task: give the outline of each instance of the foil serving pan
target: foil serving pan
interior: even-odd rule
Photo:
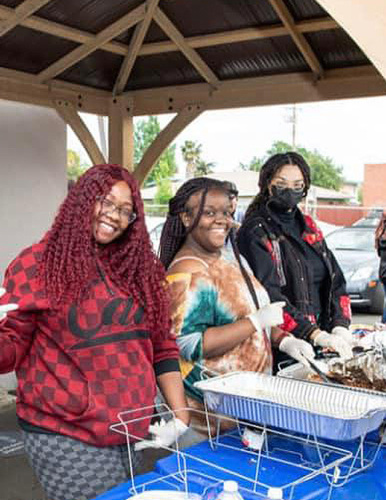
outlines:
[[[196,382],[194,386],[203,391],[207,408],[217,413],[227,415],[273,427],[277,427],[317,437],[343,441],[355,439],[379,427],[386,415],[386,398],[357,391],[348,391],[341,387],[324,384],[315,384],[304,381],[251,372],[233,372],[228,374]]]
[[[313,384],[323,384],[327,385],[325,382],[316,380],[310,380],[308,375],[314,375],[313,371],[300,363],[296,363],[289,366],[284,367],[278,371],[277,376],[280,377],[301,380]],[[360,387],[341,385],[340,388],[348,391],[352,391],[356,392],[383,397],[386,401],[386,393],[372,389]],[[336,385],[330,382],[329,386],[336,387]]]

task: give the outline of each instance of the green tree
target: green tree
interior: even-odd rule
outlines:
[[[197,165],[201,159],[202,145],[190,140],[186,140],[182,146],[181,145],[181,150],[183,158],[186,163],[186,177],[189,178],[194,177]]]
[[[361,186],[358,191],[357,198],[358,201],[362,206],[363,202],[363,186]]]
[[[240,161],[239,168],[240,168],[245,171],[248,170],[256,171],[260,171],[261,167],[263,163],[262,159],[258,159],[255,155],[249,163],[241,163]]]
[[[81,163],[81,159],[79,154],[73,150],[69,149],[67,152],[67,176],[68,180],[77,181],[78,178],[84,173],[87,168],[87,166]]]
[[[213,168],[215,167],[215,163],[213,162],[208,162],[202,159],[199,159],[197,163],[195,168],[195,172],[194,173],[195,177],[201,176],[205,176],[213,172]]]
[[[157,117],[153,116],[149,116],[148,118],[139,121],[135,124],[134,137],[134,164],[137,165],[142,158],[144,153],[157,136],[161,130],[161,128]],[[161,179],[171,177],[176,172],[177,168],[175,157],[176,146],[171,144],[163,153],[145,181],[145,185],[148,185]]]
[[[323,155],[316,150],[312,150],[302,147],[297,147],[296,151],[302,155],[311,168],[311,183],[317,186],[338,190],[341,186],[343,182],[342,167],[335,164],[331,158]],[[283,153],[294,150],[291,145],[283,141],[275,141],[267,152],[264,157],[257,159],[255,156],[256,163],[261,165],[271,156],[278,153]],[[255,170],[255,168],[250,168],[251,170]]]
[[[169,201],[172,196],[173,196],[171,183],[170,179],[166,178],[162,178],[157,181],[157,189],[156,193],[154,197],[154,204],[157,205],[166,205]]]

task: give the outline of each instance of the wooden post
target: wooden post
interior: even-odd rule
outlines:
[[[133,115],[133,108],[131,99],[127,97],[116,97],[111,99],[109,107],[109,163],[119,164],[131,171],[133,170],[134,152],[134,138]]]

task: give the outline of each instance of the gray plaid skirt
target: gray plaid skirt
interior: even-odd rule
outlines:
[[[127,481],[129,477],[129,465],[128,450],[126,444],[106,447],[96,447],[59,434],[43,434],[22,431],[25,443],[25,449],[31,465],[49,500],[89,500],[94,498],[113,487]],[[131,447],[131,453],[134,471],[139,467],[141,454],[135,452]]]

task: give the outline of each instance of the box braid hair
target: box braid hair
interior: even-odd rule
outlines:
[[[199,177],[188,180],[177,191],[174,197],[169,200],[169,209],[166,221],[163,227],[160,242],[160,259],[166,269],[168,268],[177,253],[183,244],[187,236],[197,225],[202,214],[206,198],[207,192],[211,190],[221,191],[228,194],[228,191],[221,181],[204,177]],[[189,211],[188,202],[191,196],[202,191],[202,195],[198,212],[191,226],[187,229],[183,224],[181,218],[181,214]]]
[[[270,196],[269,187],[272,180],[278,171],[285,165],[295,165],[299,167],[303,175],[305,185],[303,197],[307,195],[311,182],[311,174],[310,167],[302,156],[295,152],[288,152],[284,153],[279,153],[272,156],[263,164],[259,174],[259,186],[260,190],[248,207],[244,219],[243,224],[254,215],[256,209],[260,206],[266,204]]]
[[[97,255],[106,273],[116,286],[140,303],[146,305],[146,312],[155,337],[165,338],[170,332],[169,298],[165,285],[165,274],[164,269],[153,251],[145,222],[143,205],[138,184],[132,175],[124,168],[118,165],[106,164],[93,166],[82,175],[71,189],[63,202],[51,227],[42,240],[45,245],[39,267],[39,275],[45,286],[46,294],[50,301],[55,306],[81,300],[87,297],[90,286],[90,282],[94,279],[97,265]],[[113,185],[120,181],[126,182],[131,192],[136,219],[119,238],[106,245],[97,245],[92,233],[92,223],[96,200],[108,193]]]
[[[169,210],[166,221],[163,227],[160,243],[160,259],[166,269],[170,266],[175,256],[185,241],[188,234],[194,230],[200,220],[208,191],[213,190],[223,192],[228,195],[230,194],[229,185],[225,182],[203,177],[187,180],[178,190],[175,195],[169,202]],[[241,258],[235,239],[234,229],[232,228],[230,232],[230,239],[233,251],[255,306],[257,310],[259,307],[258,301],[254,287],[250,277],[243,264]],[[199,208],[192,225],[187,229],[182,222],[180,215],[185,212],[189,211],[188,203],[191,196],[202,191]]]

